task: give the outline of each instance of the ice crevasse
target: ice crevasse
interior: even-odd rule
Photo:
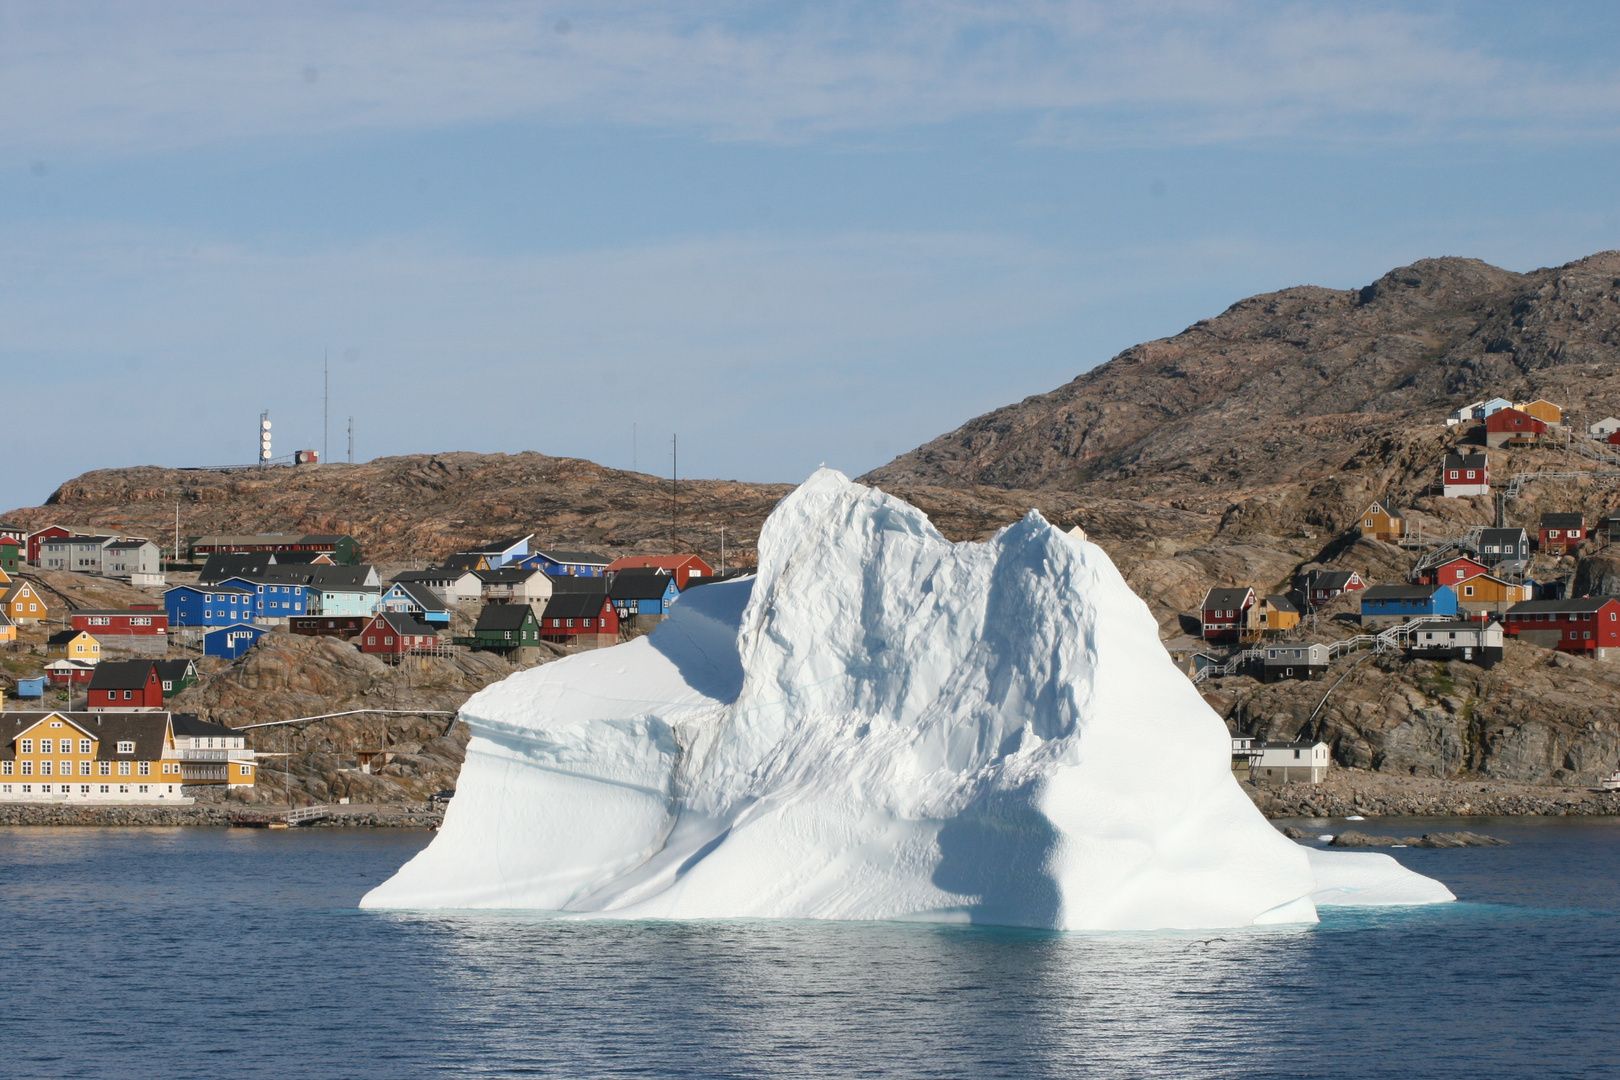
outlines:
[[[455,797],[433,842],[361,902],[367,908],[523,908],[587,917],[917,919],[1067,929],[1197,928],[1314,921],[1318,904],[1423,904],[1454,899],[1445,887],[1380,854],[1308,851],[1270,827],[1231,776],[1228,731],[1161,647],[1154,619],[1101,548],[1050,525],[1036,511],[982,543],[949,543],[916,507],[824,468],[782,501],[761,529],[757,576],[688,590],[650,636],[523,671],[472,696],[461,711],[473,734]]]

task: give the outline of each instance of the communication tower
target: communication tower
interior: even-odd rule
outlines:
[[[271,423],[268,410],[261,412],[259,429],[260,441],[259,462],[261,466],[269,463],[273,455],[272,450]]]

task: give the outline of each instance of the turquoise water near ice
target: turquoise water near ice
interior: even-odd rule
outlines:
[[[1425,909],[1332,911],[1314,928],[1092,936],[914,924],[551,922],[521,913],[417,914],[358,912],[356,900],[427,842],[429,834],[382,830],[0,829],[0,1077],[619,1077],[1592,1077],[1614,1075],[1620,1012],[1620,822],[1607,819],[1406,820],[1361,822],[1361,830],[1400,834],[1464,827],[1512,840],[1511,848],[1394,852],[1407,866],[1445,881],[1464,902]]]

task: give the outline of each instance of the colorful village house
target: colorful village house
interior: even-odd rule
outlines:
[[[714,577],[714,570],[705,560],[694,554],[660,556],[627,556],[612,561],[606,569],[609,574],[628,569],[662,569],[672,574],[679,590],[684,592],[693,578],[706,579]]]
[[[393,662],[409,654],[435,654],[440,651],[441,643],[434,628],[419,621],[410,613],[394,611],[381,611],[372,616],[359,637],[360,651]]]
[[[0,801],[19,802],[188,803],[194,800],[183,794],[182,759],[172,734],[171,717],[168,712],[52,712],[0,713]]]
[[[195,662],[187,658],[161,659],[155,661],[164,698],[167,699],[195,685],[199,677]]]
[[[608,593],[620,620],[631,618],[638,619],[638,626],[644,627],[664,619],[680,594],[673,572],[661,569],[629,569],[615,572],[609,584]]]
[[[1507,612],[1502,624],[1508,634],[1530,644],[1605,660],[1615,658],[1613,650],[1620,646],[1620,599],[1606,596],[1560,600],[1529,600],[1514,605]]]
[[[1326,605],[1345,593],[1359,591],[1367,587],[1367,583],[1356,571],[1312,571],[1304,576],[1298,590],[1305,598],[1308,605],[1313,609]]]
[[[23,559],[23,542],[9,536],[0,537],[0,572],[14,574],[19,572]]]
[[[513,564],[496,569],[474,571],[480,582],[481,598],[485,603],[504,603],[527,604],[543,606],[553,593],[552,578],[538,567],[524,568]]]
[[[1469,556],[1460,556],[1427,571],[1424,575],[1424,584],[1440,584],[1454,587],[1471,578],[1490,573],[1490,568],[1481,562]]]
[[[63,658],[51,661],[43,666],[47,676],[54,686],[77,686],[89,683],[99,665],[80,660]]]
[[[268,626],[285,625],[292,617],[305,615],[309,607],[308,588],[303,582],[278,575],[271,570],[263,574],[241,575],[228,578],[216,585],[214,589],[233,588],[253,593],[256,598],[253,607],[253,622]]]
[[[294,617],[289,620],[289,629],[291,633],[307,636],[335,637],[341,639],[351,639],[362,633],[365,628],[371,621],[371,616],[347,615],[343,616],[310,616]]]
[[[474,571],[446,568],[441,567],[415,571],[405,571],[395,575],[394,583],[406,583],[423,586],[431,591],[447,604],[478,601],[481,594],[482,584]]]
[[[1362,535],[1382,542],[1395,543],[1402,539],[1405,533],[1405,520],[1391,509],[1387,503],[1381,500],[1373,503],[1362,513],[1360,527]]]
[[[18,626],[33,625],[49,617],[49,609],[29,581],[18,579],[7,583],[0,594],[0,608]]]
[[[94,634],[103,647],[109,649],[115,648],[136,652],[161,655],[167,651],[169,626],[167,613],[159,609],[99,610],[83,609],[70,612],[70,621],[73,628]]]
[[[226,726],[201,720],[196,715],[176,713],[171,718],[174,744],[181,757],[180,771],[184,784],[233,788],[251,787],[256,783],[256,752],[246,748],[243,734]]]
[[[12,539],[25,546],[29,530],[25,527],[8,523],[0,522],[0,540]]]
[[[1532,599],[1532,586],[1525,584],[1513,584],[1490,574],[1470,578],[1456,587],[1459,611],[1480,615],[1505,612],[1512,605]]]
[[[156,711],[164,708],[164,696],[161,678],[153,660],[129,660],[125,661],[109,661],[101,664],[89,683],[87,709],[92,712],[107,711]]]
[[[263,627],[247,624],[237,624],[213,628],[202,635],[204,655],[235,659],[246,653],[267,630]]]
[[[617,643],[620,625],[618,614],[610,597],[603,592],[556,592],[547,603],[540,620],[540,633],[543,640],[560,644],[587,648],[612,646]]]
[[[4,611],[0,611],[0,644],[14,643],[17,639],[17,626]]]
[[[1201,605],[1201,619],[1202,635],[1206,641],[1238,640],[1247,610],[1256,603],[1255,589],[1250,587],[1210,588]]]
[[[1459,611],[1458,595],[1447,585],[1374,585],[1360,594],[1361,621],[1363,625],[1381,628],[1405,623],[1418,618],[1445,616],[1455,619]]]
[[[484,607],[476,620],[471,639],[462,639],[478,650],[508,653],[517,649],[539,647],[543,637],[541,620],[532,606],[525,604],[492,604]]]
[[[1330,646],[1325,643],[1269,646],[1265,647],[1262,668],[1262,681],[1268,683],[1291,679],[1313,680],[1321,678],[1330,665]]]
[[[179,585],[165,591],[164,598],[168,621],[171,627],[221,627],[253,622],[257,614],[257,593],[239,586],[211,585]]]
[[[1620,419],[1610,416],[1589,425],[1588,430],[1589,435],[1597,439],[1605,439],[1620,432]]]
[[[1481,531],[1475,557],[1481,563],[1494,568],[1504,564],[1521,562],[1529,559],[1531,552],[1530,537],[1524,528],[1486,528]]]
[[[449,605],[435,593],[423,584],[412,582],[401,582],[396,580],[381,596],[378,602],[378,610],[397,611],[413,615],[420,621],[436,627],[448,626],[450,622]]]
[[[445,560],[444,566],[472,570],[484,570],[497,569],[518,562],[528,556],[530,551],[529,544],[535,534],[531,533],[523,536],[499,539],[485,542],[455,553]]]
[[[1331,750],[1326,742],[1319,741],[1313,744],[1304,742],[1290,743],[1266,743],[1259,747],[1259,759],[1251,765],[1250,776],[1253,783],[1269,786],[1279,786],[1292,782],[1319,783],[1324,779],[1331,764]]]
[[[46,655],[55,658],[67,658],[81,660],[93,664],[98,663],[101,657],[101,643],[89,633],[82,630],[68,629],[51,634],[47,641]]]
[[[306,553],[313,555],[326,554],[339,564],[346,565],[359,564],[361,557],[361,547],[352,536],[345,534],[216,534],[190,538],[188,545],[188,561],[196,562],[199,555],[204,557],[214,554],[271,553],[276,555]]]
[[[1579,513],[1545,513],[1541,515],[1538,532],[1540,549],[1565,555],[1584,541],[1586,534],[1583,515]]]
[[[1510,408],[1495,412],[1485,420],[1486,446],[1494,448],[1509,446],[1533,446],[1548,430],[1548,424],[1517,409]]]
[[[29,534],[25,540],[27,561],[36,567],[41,565],[41,545],[47,540],[67,537],[71,534],[69,530],[57,525],[51,525]]]
[[[537,551],[518,561],[517,565],[527,568],[538,568],[552,577],[603,577],[612,560],[592,552],[558,549]]]
[[[300,614],[317,614],[327,616],[359,615],[370,616],[375,611],[381,592],[380,578],[374,566],[367,564],[338,566],[311,566],[304,568],[310,593],[308,610]]]
[[[1244,640],[1258,640],[1267,636],[1274,637],[1280,633],[1297,627],[1301,619],[1301,614],[1296,604],[1286,596],[1273,594],[1261,598],[1245,612],[1243,634]]]
[[[1444,497],[1456,498],[1490,494],[1490,480],[1488,456],[1484,454],[1447,454],[1442,461],[1442,493]]]
[[[1409,635],[1408,654],[1414,658],[1438,660],[1442,661],[1455,659],[1474,664],[1488,670],[1501,660],[1503,653],[1504,632],[1501,623],[1493,620],[1487,622],[1477,621],[1460,621],[1425,624]]]
[[[1557,405],[1542,399],[1537,399],[1533,401],[1514,404],[1515,409],[1548,425],[1561,425],[1563,421],[1563,410]]]

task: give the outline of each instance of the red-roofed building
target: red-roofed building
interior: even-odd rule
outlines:
[[[678,589],[684,591],[692,578],[708,578],[714,576],[714,569],[698,556],[690,554],[663,556],[631,556],[618,559],[608,565],[607,573],[611,574],[619,570],[649,568],[668,570],[673,575]]]
[[[1485,421],[1487,446],[1496,447],[1507,445],[1532,445],[1548,430],[1548,425],[1541,420],[1517,409],[1509,408],[1492,413]]]
[[[1491,570],[1487,566],[1468,556],[1460,556],[1425,572],[1424,579],[1427,584],[1445,585],[1454,587],[1458,584],[1472,578],[1488,574]]]

